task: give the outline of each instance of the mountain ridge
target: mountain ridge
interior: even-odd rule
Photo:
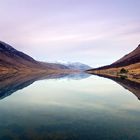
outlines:
[[[93,68],[88,65],[78,62],[66,62],[68,63],[64,62],[66,63],[58,63],[66,66],[70,69],[71,69],[83,71]]]
[[[28,61],[32,61],[36,62],[33,58],[22,52],[17,50],[11,46],[7,44],[4,42],[0,41],[0,52],[6,52],[10,54],[11,56],[12,54],[17,56],[20,57],[21,57],[27,60]]]
[[[93,70],[99,70],[111,68],[116,68],[126,66],[137,63],[140,63],[140,45],[138,45],[138,47],[131,52],[127,54],[118,60],[113,63],[109,65],[104,66],[92,69]]]
[[[0,68],[1,74],[5,72],[13,72],[13,73],[18,71],[19,72],[36,71],[40,71],[63,70],[68,70],[68,67],[62,65],[51,63],[40,62],[34,59],[28,55],[22,52],[17,50],[11,46],[4,42],[0,41]]]
[[[97,68],[87,70],[88,73],[92,74],[103,75],[107,75],[113,77],[120,77],[124,76],[130,80],[132,80],[140,83],[140,45],[138,45],[138,47],[129,53],[113,63],[109,65]],[[123,70],[123,74],[122,72]]]

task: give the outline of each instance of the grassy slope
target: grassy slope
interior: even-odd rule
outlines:
[[[86,71],[89,73],[102,75],[106,75],[114,77],[120,77],[121,75],[120,70],[123,68],[129,71],[128,72],[127,74],[123,74],[123,76],[127,76],[128,79],[135,81],[140,82],[140,44],[136,49],[131,52],[123,57],[117,61],[115,62],[110,65],[104,66],[99,68],[93,69]]]
[[[37,61],[31,57],[15,49],[11,46],[5,43],[0,41],[0,76],[18,73],[25,73],[29,74],[36,73],[36,74],[40,73],[44,73],[48,74],[52,73],[56,73],[65,72],[63,73],[70,71],[66,66],[58,64],[46,63],[41,62]]]
[[[96,70],[90,70],[87,72],[93,74],[106,75],[114,77],[120,77],[120,75],[119,74],[121,69],[124,68],[129,71],[128,72],[126,75],[128,79],[133,81],[138,82],[140,83],[140,63],[135,63],[137,64],[132,64],[127,66],[115,68],[104,69]]]

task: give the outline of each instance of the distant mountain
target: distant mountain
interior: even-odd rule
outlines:
[[[19,71],[26,71],[24,70],[28,71],[31,70],[29,71],[36,70],[47,70],[45,71],[49,70],[64,69],[68,69],[68,67],[64,66],[64,65],[48,63],[45,63],[37,61],[31,57],[26,54],[15,49],[11,46],[5,43],[0,41],[0,70],[2,75],[2,72],[8,71],[12,72]]]
[[[76,63],[68,63],[62,64],[68,67],[69,69],[78,70],[79,70],[83,71],[93,68],[85,64],[78,62],[74,62]]]
[[[53,63],[41,62],[40,61],[41,64],[49,68],[54,69],[70,69],[68,67],[62,64]]]

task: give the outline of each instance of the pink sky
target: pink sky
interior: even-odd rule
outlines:
[[[17,49],[25,52],[38,60],[49,61],[76,61],[85,63],[90,65],[94,67],[109,64],[132,50],[137,47],[140,42],[140,7],[139,9],[140,1],[138,0],[72,0],[15,0],[3,0],[0,5],[0,18],[1,16],[0,29],[1,33],[0,36],[0,40],[6,42],[10,44]]]

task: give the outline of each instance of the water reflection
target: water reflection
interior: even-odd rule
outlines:
[[[40,80],[49,79],[61,79],[63,78],[68,79],[72,79],[79,80],[87,78],[92,75],[84,73],[66,73],[62,74],[62,73],[57,74],[53,74],[47,75],[43,73],[39,74],[30,74],[20,73],[16,73],[14,74],[4,75],[0,75],[0,99],[2,99],[21,89],[22,89],[30,85],[36,81]]]
[[[46,76],[45,74],[34,74],[30,75],[22,74],[16,74],[12,75],[8,75],[4,76],[0,81],[0,85],[1,99],[11,94],[11,96],[0,101],[0,140],[88,140],[139,140],[140,138],[139,131],[140,133],[140,102],[136,98],[136,97],[113,81],[108,79],[89,75],[83,76],[81,77],[85,79],[76,80],[79,79],[79,75],[67,74],[55,74]],[[139,85],[134,85],[128,81],[120,81],[120,79],[115,79],[119,84],[121,84],[135,94],[139,92]],[[36,80],[40,80],[36,82]],[[27,88],[23,88],[27,86]]]
[[[31,75],[23,74],[15,73],[15,74],[3,76],[1,74],[0,79],[0,99],[2,99],[21,89],[22,89],[30,85],[36,81],[40,80],[49,79],[68,79],[79,80],[87,78],[91,76],[90,74],[82,73],[74,73],[66,74],[68,73],[62,74],[53,74],[49,75],[43,74],[29,74]],[[99,76],[110,79],[114,81],[123,87],[128,90],[136,96],[137,96],[138,99],[140,99],[140,83],[139,83],[125,79],[118,78],[107,76],[99,75]]]
[[[128,90],[132,93],[140,100],[140,83],[132,81],[128,79],[125,79],[114,77],[102,75],[98,75],[98,76],[110,79],[114,81],[123,87],[127,90]]]

